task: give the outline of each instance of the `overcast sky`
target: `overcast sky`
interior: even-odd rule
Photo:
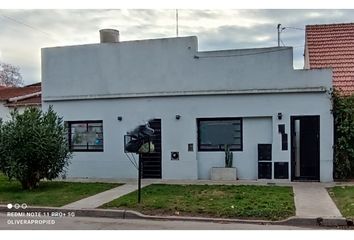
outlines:
[[[98,30],[104,28],[114,28],[119,30],[121,41],[152,38],[171,37],[176,37],[175,18],[175,10],[0,10],[0,61],[12,64],[20,67],[25,84],[41,81],[40,70],[40,48],[45,47],[94,43],[99,43],[99,35]],[[340,23],[345,22],[354,22],[354,10],[179,10],[179,36],[197,36],[199,41],[199,50],[209,50],[268,47],[277,45],[277,34],[276,27],[279,22],[286,28],[281,35],[282,45],[294,47],[294,68],[303,68],[304,27],[308,24]]]

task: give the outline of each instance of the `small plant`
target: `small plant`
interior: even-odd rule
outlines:
[[[227,168],[231,168],[233,164],[233,152],[230,151],[230,147],[229,145],[225,145],[224,150],[225,148],[225,167]]]

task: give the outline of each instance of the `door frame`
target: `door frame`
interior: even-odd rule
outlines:
[[[320,134],[320,115],[292,115],[294,116],[290,116],[290,130],[291,134],[290,138],[291,144],[291,181],[297,181],[295,180],[306,181],[319,181],[320,179],[320,141],[321,143]],[[316,174],[313,178],[299,177],[295,177],[295,147],[294,142],[295,124],[295,120],[301,120],[307,118],[317,118],[318,124],[318,131],[317,152],[317,156],[318,156],[316,161],[318,169],[317,168]]]

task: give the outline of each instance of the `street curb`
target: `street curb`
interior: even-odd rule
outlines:
[[[353,223],[351,221],[344,218],[319,218],[313,217],[307,218],[295,217],[291,217],[287,219],[278,221],[260,220],[235,219],[225,218],[187,217],[189,216],[166,216],[146,215],[136,211],[128,210],[97,209],[67,209],[52,207],[28,207],[25,209],[8,209],[6,205],[0,205],[0,213],[27,213],[31,212],[42,213],[49,213],[49,216],[65,214],[67,216],[73,213],[77,216],[82,217],[102,217],[107,218],[130,219],[160,220],[179,221],[194,221],[205,222],[228,223],[241,223],[250,224],[273,225],[307,226],[323,226],[327,227],[348,226]]]

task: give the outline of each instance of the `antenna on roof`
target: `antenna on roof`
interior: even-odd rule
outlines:
[[[278,24],[277,27],[277,32],[278,36],[277,34],[278,40],[278,47],[280,47],[280,33],[281,31],[280,30],[281,24]]]
[[[178,37],[178,10],[177,8],[175,12],[176,16],[176,37]]]

